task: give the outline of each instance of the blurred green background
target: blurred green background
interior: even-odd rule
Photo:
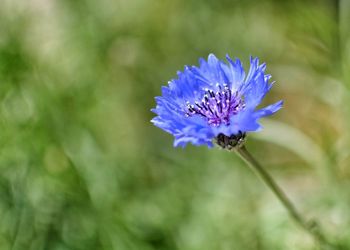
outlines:
[[[0,0],[0,237],[0,249],[60,250],[99,249],[127,250],[176,249],[182,250],[319,249],[318,244],[292,221],[282,206],[265,186],[236,155],[217,149],[201,147],[172,148],[173,137],[150,124],[153,115],[149,110],[155,106],[154,96],[160,95],[160,88],[187,64],[197,64],[199,57],[205,57],[212,52],[222,59],[227,52],[233,57],[241,57],[247,69],[250,54],[268,63],[268,71],[277,83],[264,103],[285,99],[284,109],[263,122],[265,129],[260,133],[249,135],[247,147],[275,178],[307,218],[318,218],[327,235],[346,249],[350,249],[350,90],[350,1],[314,0],[267,1],[199,0],[98,0]]]

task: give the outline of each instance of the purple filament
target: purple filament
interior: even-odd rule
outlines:
[[[187,102],[186,116],[190,117],[195,115],[199,115],[207,119],[208,124],[212,126],[218,126],[222,124],[229,125],[231,115],[235,115],[244,108],[244,101],[239,95],[237,91],[233,93],[233,91],[229,89],[225,84],[223,89],[219,84],[219,91],[215,92],[212,90],[206,89],[204,96],[200,102],[196,101],[194,105]]]

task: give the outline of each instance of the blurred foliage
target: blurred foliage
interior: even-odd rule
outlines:
[[[271,193],[236,156],[223,151],[189,146],[185,149],[172,148],[172,137],[149,123],[153,115],[150,110],[155,104],[153,97],[160,94],[160,86],[166,84],[184,64],[197,64],[198,57],[206,57],[211,51],[222,58],[226,53],[239,57],[247,64],[250,55],[258,56],[268,63],[268,69],[277,83],[265,102],[285,99],[285,108],[267,122],[265,131],[250,136],[247,145],[296,203],[306,217],[316,217],[330,237],[345,249],[350,249],[350,137],[348,132],[350,128],[350,39],[349,34],[350,6],[347,0],[232,1],[226,0],[213,1],[181,0],[171,1],[149,0],[29,0],[1,0],[0,17],[0,148],[0,249],[55,249],[111,249],[124,250],[179,249],[183,250],[248,249],[319,249],[318,245],[288,217],[287,213]]]

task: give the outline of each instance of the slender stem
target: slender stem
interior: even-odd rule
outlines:
[[[321,243],[325,244],[330,245],[326,240],[316,222],[314,221],[307,222],[297,210],[293,204],[290,200],[282,190],[276,183],[270,175],[255,159],[248,151],[243,144],[243,146],[239,147],[235,149],[238,154],[265,183],[273,192],[284,206],[287,210],[293,219],[304,229],[312,235],[315,239]]]

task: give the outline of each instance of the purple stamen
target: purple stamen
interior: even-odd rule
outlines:
[[[236,90],[233,94],[226,84],[223,89],[219,84],[219,91],[215,92],[212,90],[206,89],[203,99],[199,102],[196,101],[194,106],[187,102],[187,107],[186,116],[190,117],[194,115],[199,115],[207,119],[208,124],[214,126],[218,126],[222,124],[229,125],[231,115],[235,115],[245,107],[244,102]]]

